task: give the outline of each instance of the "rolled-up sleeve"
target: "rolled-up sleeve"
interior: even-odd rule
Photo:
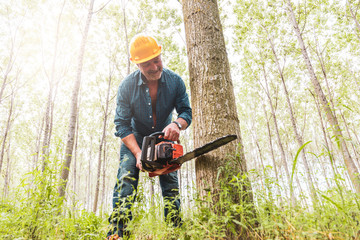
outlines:
[[[131,121],[132,115],[131,116],[130,94],[128,90],[127,92],[126,86],[122,84],[120,84],[117,95],[117,103],[114,121],[116,130],[115,135],[116,136],[122,138],[126,137],[132,133]]]
[[[180,81],[179,82],[177,96],[175,106],[175,108],[178,114],[178,118],[181,118],[184,119],[187,123],[189,127],[192,121],[192,108],[191,110],[189,99],[184,82],[182,80]]]

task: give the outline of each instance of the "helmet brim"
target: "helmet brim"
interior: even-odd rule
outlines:
[[[151,55],[145,58],[137,60],[138,59],[132,59],[130,56],[130,59],[133,63],[138,64],[146,62],[160,55],[161,54],[161,50],[162,48],[160,45],[157,50]]]

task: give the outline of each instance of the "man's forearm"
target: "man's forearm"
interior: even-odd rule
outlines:
[[[141,150],[137,142],[134,134],[131,134],[121,139],[122,141],[126,146],[133,154],[136,158],[137,156],[137,154],[141,154]]]

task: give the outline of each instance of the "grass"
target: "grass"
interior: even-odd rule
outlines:
[[[358,195],[339,186],[345,186],[344,179],[332,179],[338,183],[335,188],[324,191],[317,190],[318,202],[308,207],[300,204],[293,206],[288,198],[282,196],[281,202],[273,190],[279,185],[273,178],[263,175],[265,188],[256,187],[255,198],[255,218],[253,205],[246,202],[247,193],[240,190],[247,181],[247,177],[239,174],[235,175],[229,174],[224,182],[219,182],[220,190],[217,197],[218,202],[213,203],[213,195],[206,199],[197,199],[193,204],[193,208],[184,212],[183,217],[184,223],[181,228],[175,228],[166,224],[163,220],[163,202],[158,198],[154,207],[149,209],[142,206],[141,201],[135,202],[136,206],[133,211],[134,219],[128,227],[134,235],[130,239],[146,239],[150,240],[161,239],[229,239],[230,235],[232,239],[237,239],[240,230],[246,233],[249,238],[256,239],[360,239],[360,207]],[[11,199],[3,199],[0,205],[0,239],[104,239],[108,229],[107,219],[98,216],[90,212],[68,209],[63,204],[63,200],[57,196],[57,188],[56,173],[49,171],[42,172],[34,171],[28,175]],[[251,172],[255,177],[265,173]],[[32,187],[26,184],[31,177]],[[140,189],[139,200],[143,197]],[[225,166],[224,172],[228,172]]]

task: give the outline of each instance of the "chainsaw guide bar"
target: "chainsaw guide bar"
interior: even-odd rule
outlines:
[[[181,165],[182,164],[188,161],[207,153],[220,147],[238,138],[237,137],[236,135],[227,135],[206,144],[189,152],[184,155],[177,158],[168,162],[171,164],[176,163]]]

